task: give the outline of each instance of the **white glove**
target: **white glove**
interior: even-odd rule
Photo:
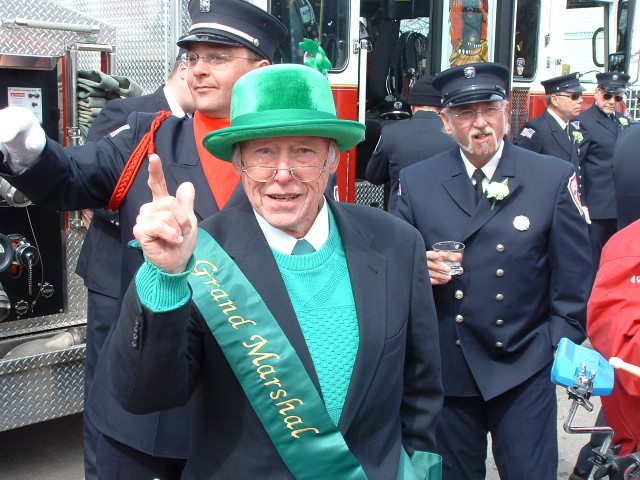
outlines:
[[[15,173],[20,173],[30,166],[41,154],[46,144],[46,135],[34,114],[28,108],[13,106],[0,110],[0,148],[5,156],[8,167]]]

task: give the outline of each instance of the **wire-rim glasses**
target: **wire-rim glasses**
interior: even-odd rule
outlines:
[[[497,120],[504,111],[504,108],[492,107],[486,107],[479,110],[465,110],[458,113],[454,113],[453,116],[465,123],[470,123],[474,122],[478,114],[482,114],[485,120],[489,121],[493,121]]]
[[[194,68],[201,59],[208,68],[217,70],[224,69],[232,63],[230,59],[245,59],[251,61],[257,61],[261,58],[253,57],[246,57],[215,53],[208,55],[200,55],[196,53],[189,53],[184,57],[184,62],[188,68]]]
[[[286,168],[282,168],[263,166],[254,166],[246,167],[241,161],[241,171],[246,174],[249,179],[261,183],[266,183],[274,179],[280,170],[289,171],[293,179],[301,183],[309,183],[318,179],[326,170],[327,159],[322,165],[306,166],[299,166]]]

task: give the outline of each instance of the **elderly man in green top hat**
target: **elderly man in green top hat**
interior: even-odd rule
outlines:
[[[204,146],[217,157],[234,163],[246,193],[246,200],[203,221],[198,228],[193,211],[194,189],[184,183],[173,198],[167,194],[159,158],[151,158],[149,183],[154,200],[142,207],[134,233],[146,258],[126,296],[109,353],[111,388],[125,409],[140,414],[183,404],[194,391],[198,403],[193,418],[190,452],[183,478],[192,479],[440,479],[440,459],[435,453],[434,429],[442,398],[436,316],[425,261],[425,245],[414,228],[376,208],[335,202],[323,194],[329,175],[336,170],[340,153],[354,147],[364,135],[363,124],[337,119],[329,82],[320,72],[302,65],[279,65],[262,68],[239,79],[232,92],[231,126],[205,135]]]

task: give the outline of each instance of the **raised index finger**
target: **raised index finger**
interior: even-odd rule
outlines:
[[[149,158],[149,172],[148,185],[152,193],[153,202],[162,198],[169,196],[160,158],[157,154],[152,154]]]

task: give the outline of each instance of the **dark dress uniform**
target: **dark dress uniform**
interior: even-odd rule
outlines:
[[[617,229],[617,212],[612,163],[614,149],[618,136],[630,123],[626,117],[617,112],[611,116],[606,114],[595,104],[580,114],[578,118],[581,127],[589,137],[589,148],[584,162],[583,179],[584,185],[583,200],[588,208],[591,220],[590,233],[594,265],[598,265],[601,251],[605,243]]]
[[[617,216],[617,225],[619,230],[631,224],[640,218],[640,161],[638,161],[638,155],[640,151],[640,129],[636,124],[621,133],[616,144],[613,157],[613,173],[616,196]]]
[[[397,202],[400,170],[405,167],[447,150],[454,146],[450,136],[443,132],[443,123],[438,113],[431,111],[418,110],[410,119],[403,120],[384,126],[378,143],[366,167],[365,177],[370,183],[379,185],[390,181],[390,191],[387,211],[394,212]]]
[[[541,115],[526,122],[521,131],[514,141],[514,145],[539,153],[553,156],[572,163],[577,173],[580,186],[583,190],[582,175],[582,167],[588,148],[588,138],[582,130],[578,121],[569,121],[567,130],[562,129],[559,123],[547,110]]]
[[[557,438],[557,403],[554,386],[549,378],[555,347],[564,336],[580,344],[585,338],[586,305],[590,289],[591,267],[587,224],[580,204],[574,192],[576,173],[568,162],[521,148],[503,139],[503,148],[491,181],[506,184],[509,193],[501,200],[490,200],[487,192],[478,197],[458,147],[406,168],[400,174],[401,193],[395,213],[420,231],[428,248],[438,241],[449,240],[461,241],[466,245],[462,259],[463,273],[433,287],[438,319],[445,402],[438,421],[436,437],[438,451],[443,457],[443,480],[478,480],[486,478],[487,435],[491,433],[494,457],[503,480],[556,480],[558,459]],[[477,114],[480,106],[506,99],[510,70],[498,64],[481,63],[452,68],[439,74],[434,82],[442,92],[445,108],[456,107],[448,116],[451,128],[464,128],[453,116],[468,108]],[[491,154],[481,155],[475,151],[470,155],[477,169],[490,162]],[[500,143],[488,145],[499,152]],[[470,134],[472,123],[461,134]]]
[[[113,322],[117,318],[120,289],[121,266],[119,260],[121,255],[120,232],[117,213],[103,210],[95,210],[90,227],[87,232],[77,261],[76,272],[82,279],[87,290],[87,322],[85,372],[85,402],[91,387],[98,357]],[[125,125],[129,115],[134,112],[157,112],[171,109],[161,86],[152,94],[129,98],[116,99],[109,101],[101,111],[89,130],[86,141],[96,141]],[[98,438],[98,432],[90,422],[89,415],[85,415],[83,434],[84,438],[85,474],[86,480],[98,477],[95,471],[95,449]]]

